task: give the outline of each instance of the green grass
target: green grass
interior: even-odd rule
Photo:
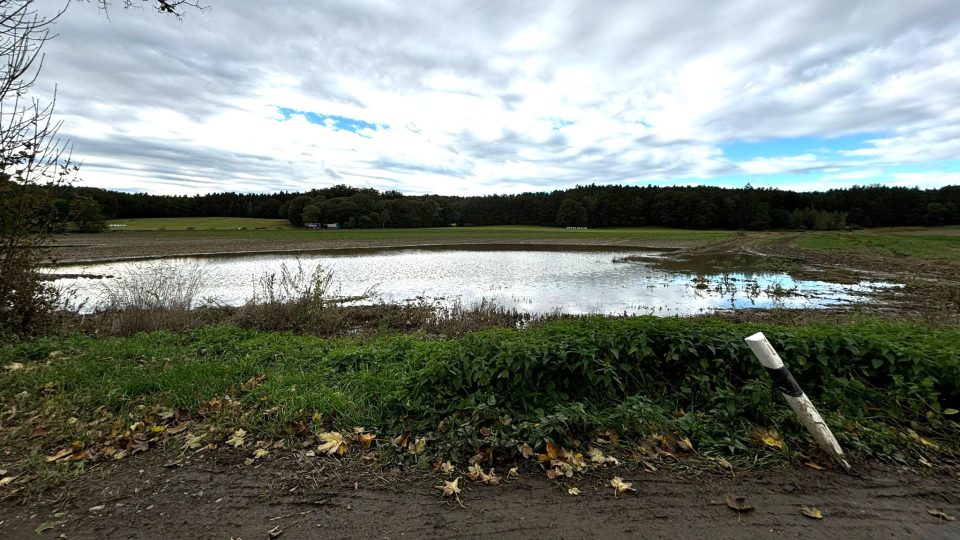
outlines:
[[[523,442],[540,448],[547,439],[567,446],[590,439],[600,430],[615,429],[625,442],[664,433],[690,437],[704,454],[789,457],[751,441],[757,427],[779,429],[791,450],[804,451],[811,442],[741,339],[760,327],[715,321],[641,317],[620,320],[593,318],[553,323],[525,330],[487,330],[452,339],[429,339],[419,335],[334,339],[216,327],[181,333],[155,332],[123,338],[46,338],[0,348],[0,366],[20,363],[23,367],[0,370],[0,392],[5,414],[0,415],[0,443],[12,446],[39,427],[50,435],[31,444],[48,453],[76,438],[94,446],[97,420],[105,413],[132,423],[168,408],[198,419],[212,398],[227,402],[217,423],[267,438],[292,436],[298,424],[309,423],[312,431],[335,429],[346,432],[359,424],[389,437],[406,431],[429,438],[432,453],[465,459],[481,448],[491,448],[499,455],[512,456]],[[960,425],[955,421],[960,389],[960,328],[935,329],[908,322],[863,321],[844,325],[817,325],[801,328],[763,327],[846,448],[858,457],[907,454],[925,439],[938,441],[941,452],[960,450]],[[246,389],[244,383],[261,375],[265,380]]]
[[[456,241],[466,239],[481,239],[511,241],[540,239],[581,241],[588,240],[611,241],[705,243],[732,238],[735,233],[731,231],[670,229],[653,227],[645,228],[614,228],[575,230],[551,227],[529,226],[503,226],[383,229],[310,230],[290,228],[283,220],[256,220],[240,218],[171,218],[115,221],[109,223],[128,223],[127,231],[152,231],[156,234],[180,238],[216,238],[315,241],[340,240],[356,241],[377,240],[432,242]],[[186,230],[192,226],[196,230]]]
[[[899,257],[913,257],[925,259],[960,261],[960,228],[953,227],[926,230],[910,229],[884,229],[843,232],[816,232],[806,233],[796,240],[796,246],[807,249],[868,253]]]
[[[239,228],[252,229],[290,229],[288,220],[274,219],[241,218],[207,217],[192,217],[190,218],[152,218],[108,220],[108,230],[115,231],[186,231],[192,228],[199,231],[216,230],[235,230]]]

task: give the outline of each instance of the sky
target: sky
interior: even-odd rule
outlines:
[[[34,95],[47,100],[56,86],[56,113],[81,165],[81,184],[117,190],[163,194],[299,191],[341,184],[418,194],[473,195],[563,189],[584,184],[745,186],[809,191],[870,184],[931,188],[960,184],[960,0],[768,0],[572,1],[206,0],[208,11],[187,11],[181,19],[143,9],[112,8],[106,15],[93,4],[75,0],[56,25],[57,36],[44,46],[45,62]]]

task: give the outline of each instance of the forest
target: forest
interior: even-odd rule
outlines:
[[[695,229],[759,230],[770,229],[834,230],[848,228],[900,226],[928,226],[960,224],[960,186],[925,189],[871,185],[817,192],[798,192],[768,188],[675,187],[606,185],[586,185],[564,190],[503,195],[472,196],[406,195],[396,192],[338,185],[306,191],[263,194],[218,193],[189,196],[149,195],[75,186],[64,190],[50,209],[86,231],[99,230],[106,219],[177,217],[247,217],[287,219],[296,228],[308,223],[337,223],[346,228],[407,228],[458,225],[530,225],[596,227],[622,227],[655,226]]]

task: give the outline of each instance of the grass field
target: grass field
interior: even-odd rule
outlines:
[[[190,218],[155,218],[108,220],[108,230],[115,231],[161,231],[214,230],[235,230],[240,228],[251,229],[291,229],[287,220],[277,219],[202,217],[194,217]]]
[[[927,259],[938,259],[960,261],[960,227],[946,227],[933,229],[915,229],[901,228],[868,230],[848,232],[824,232],[806,233],[795,241],[798,247],[809,249],[863,253],[899,257],[913,257]]]
[[[331,239],[346,240],[436,240],[470,238],[485,238],[493,240],[556,239],[566,239],[641,240],[645,238],[686,242],[707,242],[721,240],[735,236],[733,231],[668,229],[655,227],[643,228],[612,228],[569,230],[561,228],[533,226],[499,226],[386,229],[308,230],[289,227],[288,221],[246,218],[157,218],[148,219],[112,220],[108,224],[122,224],[126,227],[112,227],[110,231],[152,231],[179,238],[207,237],[228,238],[252,238],[270,240],[310,240],[323,241]]]

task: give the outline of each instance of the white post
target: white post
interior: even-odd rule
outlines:
[[[768,341],[762,332],[758,332],[744,339],[760,362],[768,371],[783,396],[822,449],[847,471],[851,469],[850,465],[844,458],[842,449],[829,428],[823,420],[813,404],[800,387],[773,347]]]

